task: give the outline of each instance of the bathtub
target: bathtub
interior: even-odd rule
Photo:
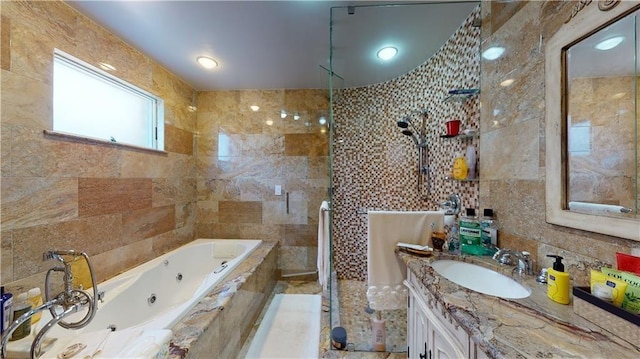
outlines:
[[[105,292],[103,302],[98,302],[98,309],[94,318],[86,327],[78,330],[67,330],[55,325],[46,336],[63,343],[67,337],[91,333],[107,332],[108,327],[114,333],[109,336],[116,338],[119,331],[126,331],[129,341],[143,333],[160,329],[170,329],[208,293],[212,291],[218,284],[254,250],[261,244],[261,240],[199,239],[136,267],[98,285],[98,290]],[[37,326],[42,327],[51,317],[46,311]],[[71,322],[84,316],[84,312],[71,315],[67,321]],[[105,346],[105,355],[109,345],[110,339]],[[118,346],[123,347],[126,343],[119,342]],[[47,351],[53,348],[42,347]],[[14,348],[8,348],[11,353]]]

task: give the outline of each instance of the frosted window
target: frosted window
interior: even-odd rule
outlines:
[[[157,128],[163,124],[162,113],[162,100],[138,88],[94,67],[61,52],[57,51],[54,55],[53,130],[76,135],[161,150],[163,141],[157,135],[163,133],[163,128]]]

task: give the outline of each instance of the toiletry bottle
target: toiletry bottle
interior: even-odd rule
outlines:
[[[13,306],[13,321],[17,320],[21,316],[31,310],[31,305],[28,300],[27,292],[25,292],[18,295]],[[8,341],[13,341],[18,340],[24,338],[30,334],[31,330],[31,318],[29,318],[14,330]]]
[[[12,317],[11,316],[12,312],[13,296],[11,293],[5,293],[4,286],[0,287],[0,334],[10,326]]]
[[[461,216],[459,223],[459,237],[461,248],[461,254],[483,255],[484,251],[481,242],[481,230],[479,221],[477,220],[476,213],[474,208],[466,208],[466,216]]]
[[[483,216],[480,221],[481,227],[481,241],[483,245],[488,246],[497,246],[497,228],[494,218],[493,210],[489,208],[485,208],[483,211]]]
[[[470,145],[466,148],[466,152],[465,159],[468,171],[466,179],[475,179],[476,175],[475,176],[476,168],[476,151],[474,146]]]
[[[570,277],[568,273],[564,272],[564,266],[562,262],[563,257],[555,255],[546,255],[556,259],[552,267],[548,269],[547,297],[554,301],[561,304],[569,304],[570,300]]]
[[[454,254],[460,254],[460,242],[458,236],[458,228],[456,224],[454,223],[449,230],[447,242],[448,244],[448,249],[449,253]]]
[[[41,293],[40,287],[36,287],[31,289],[27,292],[28,298],[28,299],[33,309],[34,308],[38,307],[43,304],[43,299]],[[31,319],[32,323],[33,324],[37,323],[41,318],[42,314],[41,310],[40,312],[34,314]]]
[[[373,351],[385,351],[386,349],[385,321],[381,317],[379,310],[376,318],[372,318],[371,321],[373,338]]]
[[[454,179],[459,180],[463,180],[467,178],[468,172],[468,168],[466,162],[466,160],[463,154],[458,154],[454,160],[453,171],[452,170],[453,177]]]

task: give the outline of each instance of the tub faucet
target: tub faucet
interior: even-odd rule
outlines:
[[[89,258],[86,253],[69,250],[61,251],[46,251],[43,255],[43,261],[54,259],[60,261],[64,265],[51,268],[47,271],[45,279],[45,303],[30,310],[16,319],[6,330],[1,337],[0,358],[6,358],[6,348],[9,338],[16,329],[35,314],[45,310],[49,310],[53,319],[46,323],[36,335],[30,350],[30,358],[36,358],[41,354],[40,342],[51,328],[57,324],[67,329],[78,329],[87,325],[93,318],[97,309],[96,298],[99,298],[95,277]],[[93,296],[86,291],[73,288],[73,274],[71,270],[71,263],[78,257],[84,257],[91,278],[93,290]],[[50,275],[54,272],[63,272],[64,290],[51,299],[50,295]],[[87,308],[87,314],[77,322],[64,322],[65,317]]]
[[[493,259],[497,261],[498,263],[506,265],[518,265],[514,268],[514,272],[516,272],[520,275],[534,275],[533,261],[532,260],[529,252],[525,251],[521,252],[509,249],[500,249],[493,255]]]

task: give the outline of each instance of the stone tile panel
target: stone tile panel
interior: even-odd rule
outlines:
[[[152,183],[151,179],[138,179],[134,178],[126,179],[96,178],[78,178],[78,216],[83,217],[128,211],[132,210],[150,208],[152,203]]]
[[[251,223],[256,224],[263,223],[263,206],[262,202],[249,201],[245,202],[235,201],[219,201],[218,205],[219,215],[219,223]]]
[[[122,214],[123,236],[124,243],[127,244],[174,230],[176,227],[175,205],[166,205],[166,206],[127,211]]]
[[[193,133],[170,125],[165,125],[165,151],[170,152],[174,152],[188,155],[192,155],[194,146],[193,142]]]

